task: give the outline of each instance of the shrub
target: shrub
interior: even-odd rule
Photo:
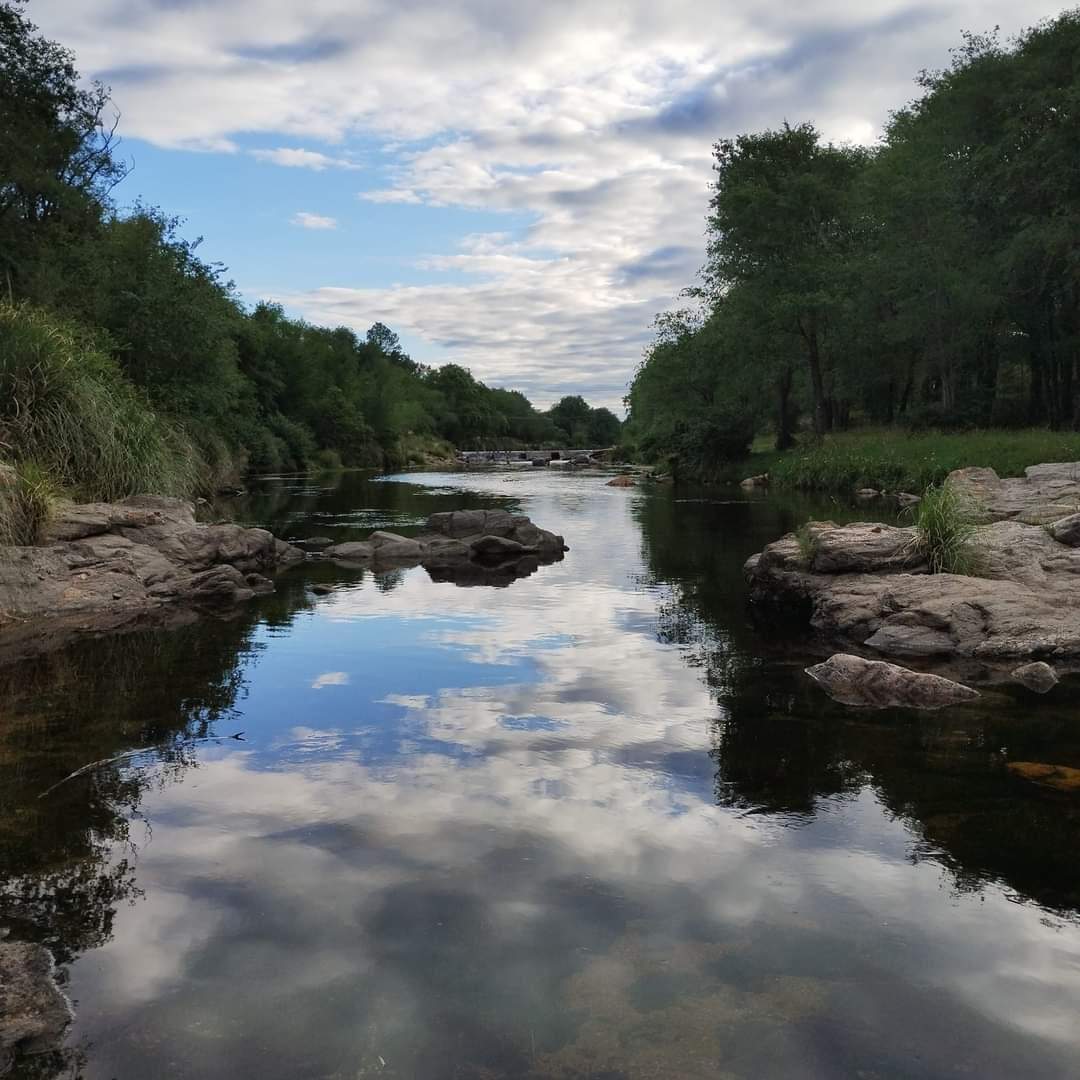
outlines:
[[[35,462],[25,461],[14,467],[9,476],[6,469],[3,485],[0,489],[0,543],[12,545],[30,545],[38,542],[60,492],[48,472]]]

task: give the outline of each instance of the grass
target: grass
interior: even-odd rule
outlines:
[[[186,495],[198,488],[208,466],[179,429],[155,412],[139,392],[124,381],[110,356],[81,327],[26,305],[0,304],[0,453],[18,469],[29,468],[29,462],[54,487],[80,498],[116,499],[139,493]]]
[[[37,542],[52,513],[59,491],[51,475],[37,462],[22,462],[9,471],[5,468],[0,486],[0,544],[29,545]]]
[[[977,509],[951,485],[943,483],[928,486],[918,504],[912,508],[915,530],[915,545],[928,562],[931,573],[946,573],[972,576],[979,572],[979,559],[975,544]]]
[[[1002,477],[1022,475],[1026,467],[1044,462],[1080,460],[1080,433],[1053,432],[1043,429],[1013,430],[980,430],[961,433],[925,433],[910,435],[901,430],[865,429],[828,436],[815,445],[780,453],[755,446],[750,458],[739,464],[743,477],[767,471],[774,487],[846,493],[865,487],[891,491],[921,492],[927,487],[942,483],[951,470],[973,465],[992,467]]]
[[[810,523],[806,522],[796,530],[795,536],[803,566],[808,570],[812,568],[814,560],[820,548],[820,541],[810,528]]]

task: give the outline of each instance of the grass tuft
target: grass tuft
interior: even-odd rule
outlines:
[[[915,530],[915,542],[920,552],[927,560],[931,573],[945,573],[972,576],[978,574],[980,561],[974,541],[977,533],[976,511],[969,501],[949,484],[941,483],[927,487],[921,501],[912,508]]]
[[[12,469],[4,468],[0,493],[0,544],[19,545],[31,545],[37,542],[52,513],[56,501],[62,493],[48,471],[35,462],[23,461]]]

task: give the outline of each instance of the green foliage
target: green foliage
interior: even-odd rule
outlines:
[[[58,487],[48,472],[34,461],[23,461],[14,467],[12,476],[0,485],[0,544],[29,545],[37,541],[52,512],[53,506],[60,493]]]
[[[920,502],[914,508],[914,521],[917,547],[928,563],[931,573],[946,573],[972,576],[977,572],[979,561],[974,542],[977,532],[974,510],[963,496],[949,483],[927,486]]]
[[[846,493],[865,487],[891,491],[919,492],[929,485],[942,483],[950,471],[977,463],[992,468],[1002,476],[1020,476],[1026,467],[1043,462],[1080,460],[1080,434],[1051,432],[1044,429],[1018,431],[986,430],[960,434],[934,433],[911,435],[879,428],[828,436],[818,444],[754,462],[753,471],[768,471],[771,485],[784,488]]]
[[[771,427],[779,451],[814,442],[797,425],[805,415],[816,439],[860,425],[890,425],[920,432],[977,432],[995,427],[1080,430],[1080,297],[1076,240],[1080,230],[1080,79],[1080,9],[1037,25],[1006,44],[995,35],[966,35],[947,69],[919,76],[920,97],[893,113],[881,144],[872,151],[826,144],[809,123],[744,135],[716,144],[706,263],[698,295],[704,310],[686,333],[670,333],[684,313],[666,317],[630,391],[628,441],[644,455],[663,460],[685,407],[675,387],[684,378],[692,411],[712,423],[693,397],[703,389],[730,412],[742,412],[748,399],[754,432]],[[941,461],[915,462],[907,451],[890,460],[874,451],[847,461],[841,447],[810,447],[777,466],[793,485],[836,488],[867,483],[921,485],[941,478]],[[956,464],[983,460],[969,450]]]
[[[202,463],[178,428],[153,412],[146,400],[122,377],[115,363],[82,328],[29,306],[0,304],[0,443],[6,456],[17,464],[34,461],[66,489],[80,496],[110,499],[152,490],[164,494],[184,494],[198,485]]]
[[[180,494],[236,481],[239,469],[274,471],[333,466],[391,467],[447,454],[445,439],[463,447],[512,447],[533,444],[565,445],[571,434],[517,392],[487,387],[457,364],[431,371],[410,359],[393,330],[378,322],[360,339],[351,329],[314,327],[267,303],[245,311],[222,267],[199,258],[199,242],[183,238],[180,220],[145,205],[120,215],[110,203],[110,190],[124,176],[125,166],[114,158],[106,88],[80,82],[70,51],[42,37],[23,16],[19,0],[0,0],[0,295],[11,301],[0,310],[0,454],[18,464],[35,461],[75,496],[114,498],[144,490]],[[583,403],[583,444],[614,444],[622,426],[610,412]]]

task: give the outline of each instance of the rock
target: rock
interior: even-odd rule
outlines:
[[[1071,793],[1080,793],[1080,769],[1059,765],[1019,761],[1021,762],[1008,762],[1007,767],[1010,772],[1026,780],[1061,791]]]
[[[883,661],[868,660],[849,654],[836,654],[823,663],[807,668],[806,672],[836,701],[849,705],[876,708],[901,707],[924,709],[936,709],[979,698],[978,691],[937,675],[920,673]]]
[[[978,467],[956,470],[949,475],[947,482],[967,497],[986,521],[1016,519],[1028,524],[1041,524],[1054,521],[1076,513],[1080,507],[1080,462],[1040,464],[1027,468],[1023,477],[1001,479],[993,469]]]
[[[1014,669],[1011,674],[1015,680],[1036,693],[1045,694],[1055,686],[1059,680],[1057,675],[1053,668],[1045,662],[1038,661],[1022,665]]]
[[[917,505],[921,500],[921,496],[906,492],[898,492],[895,497],[898,504],[901,508],[908,508]]]
[[[16,1055],[34,1055],[58,1049],[73,1018],[71,1005],[56,984],[54,959],[48,950],[38,943],[0,941],[0,1074],[6,1073]]]
[[[423,559],[424,565],[428,567],[459,563],[468,559],[470,555],[470,545],[461,540],[444,537],[437,537],[429,540],[424,544]]]
[[[0,547],[0,646],[13,635],[28,646],[36,639],[40,648],[58,644],[65,634],[117,629],[158,616],[163,618],[165,605],[218,609],[242,602],[273,587],[266,574],[305,555],[263,530],[229,524],[197,525],[192,504],[178,499],[139,496],[114,504],[60,504],[40,545],[29,547]]]
[[[374,556],[374,547],[368,542],[345,542],[333,545],[323,550],[322,555],[340,560],[356,562],[370,562]]]
[[[980,576],[930,575],[917,550],[915,529],[863,523],[841,526],[826,522],[810,523],[802,545],[791,534],[771,544],[744,566],[754,605],[761,612],[784,608],[829,639],[866,646],[886,657],[959,657],[1013,667],[1021,660],[1080,660],[1080,611],[1076,587],[1080,580],[1080,549],[1058,542],[1051,529],[1024,523],[1017,517],[995,521],[980,527],[974,540]]]
[[[542,529],[532,523],[527,516],[511,514],[503,510],[467,510],[437,513],[430,516],[426,526],[432,532],[454,539],[473,541],[484,536],[496,536],[515,541],[526,548],[534,548],[543,556],[559,556],[567,549],[562,537]]]
[[[316,584],[311,586],[312,593],[316,595],[326,595],[331,594],[334,590],[333,586],[325,584]]]
[[[636,481],[630,476],[623,474],[614,477],[607,482],[606,486],[617,487],[636,487]]]
[[[374,559],[384,561],[419,561],[422,554],[421,544],[415,539],[377,529],[367,540],[374,552]]]
[[[767,473],[763,473],[745,478],[740,483],[740,487],[748,490],[756,488],[769,486],[769,478]],[[662,479],[658,475],[657,480]]]
[[[502,562],[517,558],[525,554],[534,553],[535,549],[530,549],[514,540],[503,537],[489,535],[481,537],[473,541],[469,546],[470,555],[477,560],[485,562]]]
[[[331,538],[323,536],[316,536],[293,541],[294,546],[305,551],[318,552],[323,550],[332,546],[334,542]]]
[[[881,494],[878,490],[870,488],[862,488],[855,492],[856,501],[865,502],[873,501],[880,498]]]
[[[1048,532],[1055,540],[1070,547],[1080,547],[1080,513],[1076,513],[1057,520],[1047,526]]]

